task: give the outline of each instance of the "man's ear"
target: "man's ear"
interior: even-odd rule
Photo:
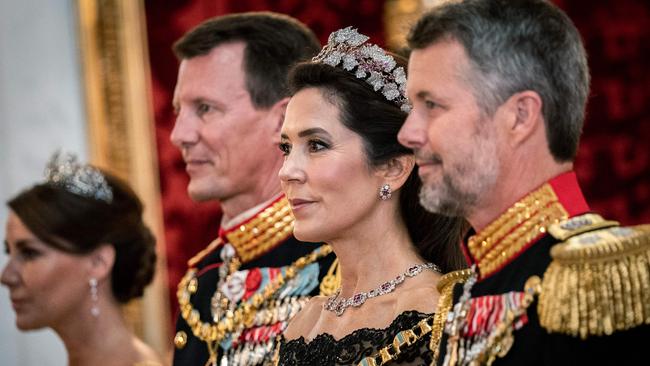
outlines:
[[[509,142],[513,146],[517,146],[524,142],[540,128],[544,128],[544,121],[542,111],[543,103],[539,94],[535,91],[527,90],[513,94],[500,108],[498,112],[504,117],[505,125],[505,133]]]
[[[285,97],[274,104],[270,107],[268,117],[269,120],[267,122],[271,125],[274,138],[274,142],[279,143],[280,133],[284,120],[286,110],[290,97]]]
[[[102,244],[90,253],[90,271],[89,276],[96,279],[100,282],[107,277],[110,277],[115,261],[115,248],[110,244]]]
[[[389,184],[392,190],[396,190],[401,188],[407,180],[414,168],[415,162],[415,158],[413,154],[405,154],[400,156],[392,158],[378,169],[378,174],[382,180],[382,184]]]

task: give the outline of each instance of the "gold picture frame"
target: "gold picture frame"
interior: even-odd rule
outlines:
[[[143,0],[77,0],[79,39],[84,89],[89,151],[92,162],[126,180],[140,197],[145,207],[144,217],[157,239],[158,260],[154,282],[147,289],[143,298],[124,307],[126,319],[137,335],[162,354],[168,353],[171,343],[170,320],[168,299],[165,249],[153,116],[150,77]]]

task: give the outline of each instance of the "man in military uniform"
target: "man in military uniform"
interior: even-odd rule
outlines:
[[[424,15],[412,29],[408,39],[412,49],[407,90],[414,107],[399,135],[400,142],[414,149],[423,185],[420,202],[430,211],[466,217],[475,230],[463,246],[474,272],[465,283],[454,286],[454,303],[446,322],[437,362],[447,365],[509,365],[612,364],[623,361],[633,365],[650,359],[638,340],[650,338],[650,260],[650,225],[626,228],[590,212],[572,170],[583,122],[589,87],[589,74],[585,52],[576,28],[564,13],[546,0],[470,0],[447,2]]]
[[[300,243],[292,236],[293,220],[287,200],[281,193],[277,174],[284,158],[278,148],[279,134],[288,100],[286,81],[287,72],[294,63],[310,58],[321,49],[313,33],[293,18],[272,13],[243,13],[214,18],[206,21],[184,35],[174,46],[174,51],[181,61],[173,101],[177,117],[170,139],[182,152],[189,178],[188,193],[194,201],[218,200],[223,212],[219,237],[189,262],[189,270],[179,284],[178,297],[180,310],[175,338],[174,365],[256,365],[267,361],[272,354],[274,339],[286,326],[289,319],[298,312],[309,296],[319,293],[319,284],[333,261],[330,247],[315,243]],[[325,283],[322,290],[327,293],[333,289]]]

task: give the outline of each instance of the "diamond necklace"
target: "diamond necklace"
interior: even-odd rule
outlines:
[[[410,267],[403,273],[391,280],[384,283],[378,287],[368,292],[362,292],[355,294],[351,297],[347,298],[339,297],[341,291],[341,287],[331,296],[328,299],[324,305],[324,309],[333,312],[340,317],[349,306],[358,307],[365,303],[367,299],[387,294],[393,292],[397,286],[404,282],[406,278],[410,278],[416,276],[426,269],[432,269],[437,272],[441,272],[440,268],[436,265],[432,263],[426,263],[424,264],[417,264]]]

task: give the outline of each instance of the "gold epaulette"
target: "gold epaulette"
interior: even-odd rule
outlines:
[[[538,310],[540,323],[547,331],[582,337],[609,335],[616,331],[626,330],[644,324],[650,324],[650,225],[643,225],[632,227],[621,227],[615,222],[605,220],[594,214],[587,214],[562,221],[549,227],[548,232],[555,237],[563,241],[551,249],[552,261],[544,275],[539,299]]]

